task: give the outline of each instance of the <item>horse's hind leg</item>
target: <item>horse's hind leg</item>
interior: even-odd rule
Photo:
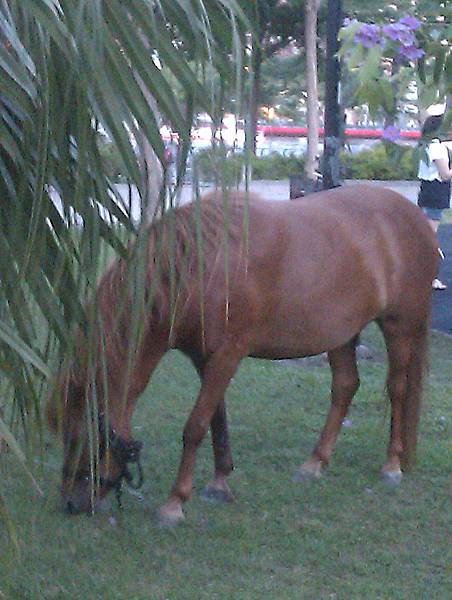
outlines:
[[[233,471],[233,463],[229,439],[226,410],[224,399],[219,405],[215,412],[210,425],[212,438],[212,445],[214,457],[214,478],[204,489],[201,495],[205,500],[217,502],[230,502],[234,500],[233,495],[225,478]]]
[[[407,466],[414,453],[416,440],[423,372],[425,361],[427,330],[425,324],[407,324],[395,319],[386,319],[378,322],[385,338],[388,356],[388,366],[387,389],[391,404],[391,429],[386,461],[382,469],[383,478],[389,483],[398,484],[402,478],[402,467]]]
[[[311,456],[298,470],[295,476],[296,481],[320,478],[322,466],[329,462],[343,420],[354,395],[359,387],[359,379],[356,361],[356,341],[352,340],[347,344],[328,353],[332,374],[331,405],[326,421],[318,442]]]

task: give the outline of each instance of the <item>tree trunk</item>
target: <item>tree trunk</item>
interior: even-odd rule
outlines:
[[[318,102],[317,50],[317,16],[320,3],[320,0],[307,0],[305,12],[305,32],[306,66],[307,106],[307,126],[308,130],[307,139],[307,150],[305,168],[305,175],[307,179],[316,181],[316,174],[319,137],[318,132],[319,125]]]
[[[163,171],[162,166],[154,150],[144,134],[138,131],[140,138],[140,146],[142,150],[140,157],[141,185],[143,191],[141,211],[141,217],[144,225],[150,224],[158,212],[158,204],[160,200],[160,195],[163,183]],[[159,113],[156,101],[144,85],[140,83],[141,88],[149,106],[149,110],[152,111],[157,121],[159,121]]]
[[[252,85],[250,95],[249,111],[248,120],[246,131],[246,150],[251,154],[256,155],[256,145],[257,125],[259,104],[261,71],[262,61],[263,60],[261,46],[253,44],[251,61],[252,71]]]
[[[139,159],[140,163],[142,196],[141,199],[141,219],[144,225],[150,224],[159,212],[158,206],[163,183],[163,168],[152,146],[144,134],[138,129],[136,133],[141,151]],[[161,122],[160,113],[155,99],[144,84],[137,73],[136,77],[150,110],[156,119],[157,123]],[[150,51],[149,43],[145,36],[141,33],[141,37],[144,45]]]
[[[323,171],[323,189],[330,189],[340,185],[340,161],[339,154],[341,146],[341,129],[343,125],[343,118],[340,111],[339,97],[340,65],[338,55],[340,46],[338,35],[342,20],[342,0],[328,0],[327,31],[325,73],[325,109]]]

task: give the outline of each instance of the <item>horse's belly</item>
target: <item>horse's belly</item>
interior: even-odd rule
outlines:
[[[357,335],[366,324],[375,317],[376,307],[368,305],[355,306],[353,302],[346,303],[336,302],[330,303],[314,303],[309,306],[285,306],[282,311],[277,309],[271,313],[267,312],[265,320],[256,330],[251,347],[251,356],[265,358],[294,358],[315,355],[344,345]]]
[[[356,335],[360,328],[342,327],[332,332],[318,332],[314,335],[312,332],[302,331],[297,336],[297,331],[285,332],[276,332],[273,330],[266,332],[255,341],[250,349],[250,356],[257,358],[268,358],[272,359],[293,358],[297,358],[316,355],[340,346],[346,343]]]

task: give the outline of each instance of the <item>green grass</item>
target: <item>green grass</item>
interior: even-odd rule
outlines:
[[[444,224],[448,224],[452,223],[452,209],[447,209],[443,212],[443,216],[442,223]]]
[[[136,438],[145,441],[143,499],[124,493],[124,511],[120,514],[113,503],[109,512],[90,517],[67,517],[58,510],[60,450],[55,441],[45,453],[41,467],[37,457],[34,471],[47,496],[37,497],[11,457],[3,458],[1,475],[9,510],[16,526],[20,549],[19,558],[5,535],[0,540],[0,599],[169,600],[332,600],[370,599],[393,600],[448,600],[451,596],[450,555],[450,451],[452,338],[436,334],[432,335],[431,368],[421,422],[418,466],[397,489],[389,489],[378,479],[388,437],[388,408],[383,395],[385,374],[384,347],[373,326],[366,331],[364,340],[376,354],[377,360],[360,364],[362,384],[350,412],[351,427],[343,428],[331,466],[322,480],[309,486],[292,483],[292,474],[314,445],[328,407],[329,373],[327,366],[306,368],[246,359],[232,383],[227,396],[235,470],[229,480],[238,500],[224,507],[206,504],[196,494],[186,508],[186,523],[174,530],[161,530],[155,525],[154,516],[170,489],[179,459],[181,431],[198,389],[197,377],[191,365],[177,352],[165,357],[140,403],[134,419]],[[196,492],[211,476],[211,452],[207,441],[200,450],[195,476]]]

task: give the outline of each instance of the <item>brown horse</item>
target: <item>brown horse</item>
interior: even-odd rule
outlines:
[[[386,342],[389,363],[387,387],[391,405],[391,427],[387,458],[382,470],[385,478],[398,484],[415,451],[423,369],[425,364],[432,281],[438,269],[438,249],[436,239],[420,210],[392,190],[356,184],[293,201],[283,202],[264,201],[256,196],[231,193],[227,204],[222,193],[213,193],[199,202],[175,210],[150,227],[141,282],[145,294],[137,345],[131,344],[129,299],[121,302],[128,270],[125,260],[115,262],[99,283],[96,295],[100,317],[98,348],[103,357],[90,372],[84,336],[78,335],[75,366],[59,371],[58,402],[49,403],[48,416],[53,427],[59,412],[64,432],[63,503],[70,512],[89,511],[112,488],[118,489],[122,478],[130,476],[126,464],[137,459],[139,444],[131,440],[130,420],[137,399],[164,353],[175,347],[190,357],[201,378],[201,390],[183,430],[183,449],[178,473],[170,496],[159,512],[162,522],[175,523],[184,518],[182,504],[190,498],[196,450],[210,426],[214,458],[214,478],[204,491],[212,498],[229,500],[233,497],[226,480],[233,468],[226,421],[225,392],[242,358],[247,356],[271,359],[302,357],[327,351],[332,373],[331,407],[318,442],[310,458],[298,469],[298,477],[320,477],[322,466],[329,462],[343,419],[359,385],[354,340],[369,321],[377,321]],[[93,477],[87,431],[95,407],[96,473]]]

